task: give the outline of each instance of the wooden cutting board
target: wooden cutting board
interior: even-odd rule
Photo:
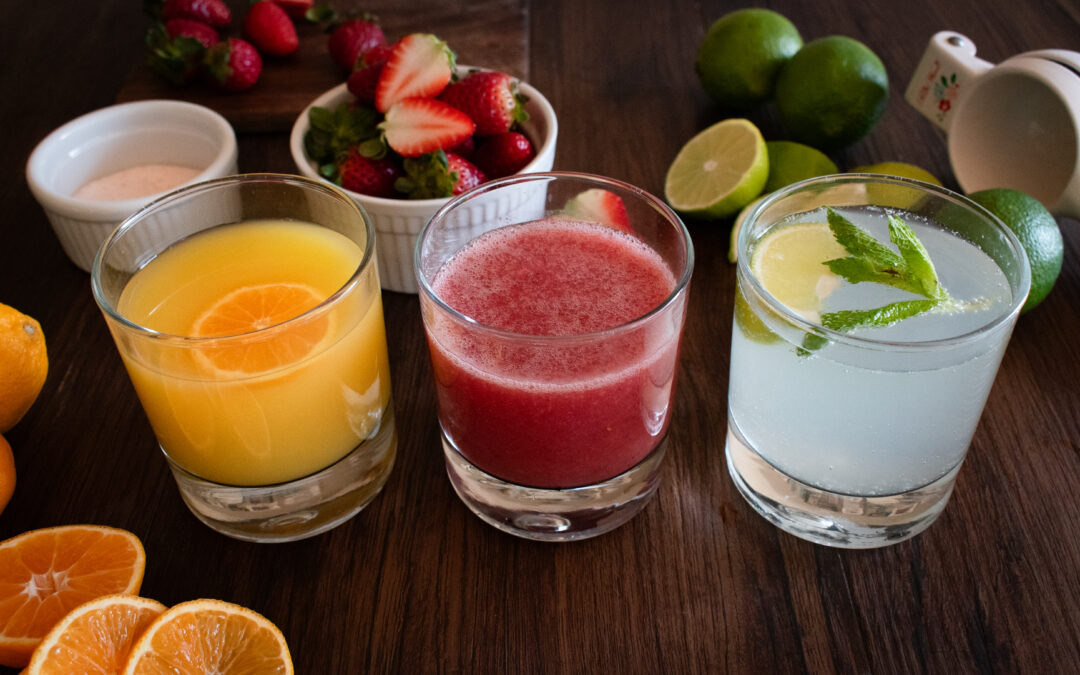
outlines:
[[[277,59],[265,58],[262,76],[252,88],[243,92],[220,92],[199,79],[181,87],[172,86],[149,70],[145,63],[137,63],[130,73],[117,97],[117,102],[164,98],[188,101],[208,107],[222,114],[238,132],[287,132],[307,105],[319,95],[345,81],[347,75],[340,71],[329,55],[325,26],[301,23],[297,26],[300,39],[299,51],[288,57]],[[418,31],[434,33],[447,42],[457,54],[459,63],[497,69],[527,80],[527,15],[519,2],[504,2],[486,6],[484,12],[427,12],[422,14],[384,9],[378,14],[388,39],[392,41],[410,32]],[[239,36],[242,14],[234,14],[233,24],[226,35]]]
[[[289,130],[300,112],[321,93],[343,82],[346,77],[332,61],[327,49],[327,37],[314,25],[300,26],[300,48],[291,56],[279,59],[264,58],[264,68],[259,80],[251,89],[241,92],[223,92],[198,79],[179,87],[172,85],[152,72],[144,63],[137,64],[129,74],[117,98],[118,102],[165,98],[184,100],[208,107],[222,114],[238,132],[277,132]]]

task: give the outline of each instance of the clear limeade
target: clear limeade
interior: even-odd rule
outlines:
[[[1010,333],[1010,325],[961,346],[935,348],[918,353],[898,347],[854,347],[833,342],[808,355],[797,353],[800,335],[784,328],[758,304],[755,317],[787,339],[765,338],[751,326],[753,309],[737,309],[732,341],[729,410],[731,421],[747,446],[780,471],[804,483],[831,492],[868,497],[894,495],[928,485],[959,465],[972,437]],[[1010,311],[1011,290],[1003,271],[979,248],[950,233],[904,213],[905,218],[929,252],[942,283],[953,298],[973,304],[963,312],[935,312],[908,318],[891,326],[853,331],[850,335],[900,343],[914,343],[951,338],[969,333]],[[844,284],[825,299],[824,311],[873,308],[915,296],[877,283]],[[845,209],[845,215],[883,242],[889,242],[884,215]],[[740,293],[747,298],[744,281],[740,279]]]
[[[638,318],[662,303],[676,287],[672,271],[654,251],[635,238],[602,225],[552,218],[502,228],[481,236],[451,258],[434,277],[433,288],[451,307],[489,327],[521,334],[547,336],[533,341],[482,330],[463,330],[448,320],[438,320],[428,329],[443,428],[456,447],[477,467],[505,481],[537,487],[568,487],[594,484],[629,470],[657,446],[667,428],[680,334],[669,318],[594,336]],[[595,335],[582,340],[552,340],[551,336]]]
[[[162,447],[175,462],[198,477],[231,485],[264,485],[291,480],[316,472],[349,453],[376,430],[390,397],[386,343],[380,293],[366,290],[334,306],[332,311],[267,330],[254,339],[238,338],[223,347],[196,341],[187,349],[134,348],[118,340],[126,367]],[[133,276],[118,301],[119,314],[140,325],[170,335],[190,335],[208,311],[240,290],[280,285],[311,292],[314,305],[338,291],[357,270],[364,253],[352,240],[330,229],[295,221],[250,221],[207,230],[170,247]],[[278,359],[271,366],[259,361],[269,356]]]

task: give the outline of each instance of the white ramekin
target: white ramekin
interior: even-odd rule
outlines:
[[[205,107],[190,103],[170,100],[149,100],[115,105],[80,116],[57,129],[38,144],[27,161],[26,176],[31,191],[44,210],[66,254],[81,269],[89,271],[98,248],[120,222],[160,194],[125,200],[101,201],[74,198],[73,193],[87,182],[124,169],[147,164],[171,164],[203,169],[200,173],[184,185],[237,173],[237,145],[234,130],[221,115]]]
[[[413,268],[413,254],[420,231],[436,210],[446,202],[449,198],[414,200],[373,197],[345,190],[372,218],[376,236],[377,257],[381,286],[386,290],[415,294],[418,290]],[[519,82],[519,91],[529,99],[524,107],[530,118],[520,126],[534,144],[537,156],[518,173],[548,172],[553,168],[558,129],[556,115],[550,103],[539,91],[524,82]],[[293,126],[290,138],[290,148],[293,159],[300,173],[310,178],[326,181],[318,172],[316,164],[306,156],[303,140],[309,126],[308,114],[311,107],[335,108],[339,104],[353,99],[344,83],[317,97],[299,116]],[[468,66],[458,66],[458,73],[462,75],[475,68]],[[501,213],[489,214],[475,214],[479,217],[498,217]],[[514,205],[504,204],[505,209]]]

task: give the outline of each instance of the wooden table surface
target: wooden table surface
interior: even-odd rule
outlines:
[[[143,540],[148,556],[143,594],[169,604],[206,596],[251,606],[282,627],[299,673],[407,672],[548,673],[558,672],[1076,673],[1080,662],[1080,222],[1059,218],[1066,245],[1064,268],[1051,296],[1017,325],[952,499],[939,521],[914,540],[876,551],[841,551],[810,544],[781,532],[751,511],[728,478],[723,455],[734,269],[726,261],[729,222],[688,221],[697,259],[665,475],[657,497],[635,520],[604,537],[572,544],[535,544],[500,533],[470,514],[454,495],[443,470],[430,371],[416,296],[384,293],[400,438],[399,461],[383,493],[363,513],[326,535],[287,545],[257,545],[230,540],[201,525],[184,507],[91,295],[88,277],[67,260],[24,179],[24,164],[35,144],[61,123],[137,92],[145,18],[134,1],[5,3],[0,74],[0,300],[39,318],[48,341],[50,372],[40,399],[7,437],[16,454],[18,488],[0,519],[0,540],[45,525],[92,523],[128,528]],[[709,22],[738,5],[713,1],[379,0],[364,6],[379,15],[392,38],[413,31],[435,32],[448,40],[462,63],[496,65],[530,81],[555,104],[561,124],[555,168],[606,174],[660,194],[666,167],[687,138],[728,113],[709,103],[692,70],[696,51]],[[941,135],[902,100],[903,89],[932,33],[953,29],[970,37],[988,61],[1039,48],[1080,49],[1080,7],[1075,0],[850,2],[762,2],[793,20],[806,40],[837,33],[855,37],[877,51],[890,75],[891,99],[882,121],[867,138],[832,156],[842,169],[876,161],[899,160],[921,165],[955,187]],[[286,133],[276,122],[240,136],[240,170],[290,172]],[[338,80],[327,58],[315,79],[289,83],[287,62],[259,86],[322,87]],[[771,107],[750,116],[771,140],[785,137]],[[204,97],[234,111],[246,109],[242,95]],[[324,38],[311,28],[304,41],[322,48]],[[273,90],[249,94],[256,105]]]

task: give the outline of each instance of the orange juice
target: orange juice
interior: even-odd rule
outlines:
[[[229,485],[266,485],[289,481],[317,472],[343,457],[377,432],[390,400],[389,367],[380,291],[373,267],[350,282],[365,253],[354,241],[332,230],[303,222],[266,220],[227,225],[205,231],[171,246],[136,273],[124,288],[116,308],[125,319],[165,335],[158,341],[128,341],[120,331],[114,333],[127,369],[162,448],[181,467],[200,478]]]

